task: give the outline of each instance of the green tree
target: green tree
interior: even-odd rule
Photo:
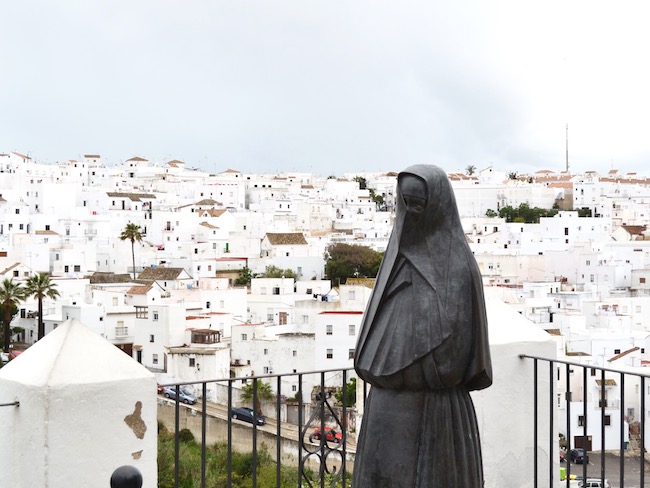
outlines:
[[[376,277],[383,255],[369,247],[365,246],[342,243],[335,243],[328,246],[325,252],[326,265],[325,269],[327,277],[334,283],[344,283],[349,277]]]
[[[135,256],[134,250],[135,242],[141,242],[144,236],[139,225],[131,223],[128,223],[125,228],[120,235],[120,240],[129,240],[131,243],[132,252],[133,274],[133,279],[137,278],[136,277]]]
[[[369,189],[371,200],[375,203],[377,208],[381,207],[385,202],[384,196],[382,195],[376,194],[375,190],[373,189]]]
[[[257,414],[262,415],[261,402],[263,400],[267,401],[275,399],[275,395],[272,390],[270,385],[267,383],[263,383],[261,379],[256,379],[257,389],[257,394],[254,409]],[[254,383],[250,382],[243,386],[240,395],[241,400],[252,405],[254,398]]]
[[[499,214],[495,211],[492,209],[488,209],[485,214],[486,217],[493,218],[498,216]]]
[[[367,188],[367,179],[361,176],[355,176],[352,180],[358,183],[359,183],[359,187],[362,191],[363,190]]]
[[[235,284],[240,286],[244,286],[250,284],[252,278],[252,274],[250,268],[246,267],[245,267],[240,270],[238,278],[235,280]]]
[[[474,165],[469,165],[466,167],[466,171],[467,175],[471,175],[470,176],[474,174],[476,170],[476,166]]]
[[[27,297],[34,296],[38,302],[38,340],[42,339],[45,334],[43,319],[43,299],[48,298],[54,300],[60,296],[55,283],[52,283],[49,275],[41,272],[28,278],[25,288],[25,296]]]
[[[557,210],[554,209],[548,210],[537,207],[530,207],[528,203],[522,203],[516,209],[510,206],[502,207],[499,211],[499,217],[505,218],[507,222],[526,223],[538,223],[541,216],[542,217],[551,217],[557,214]]]
[[[0,287],[0,301],[3,307],[3,334],[4,338],[3,351],[8,354],[10,347],[11,332],[10,325],[11,321],[17,310],[17,304],[26,298],[25,290],[21,285],[16,283],[11,279],[4,279]]]
[[[516,180],[518,177],[518,173],[515,171],[513,172],[508,173],[508,178],[512,180]]]
[[[334,395],[336,399],[339,403],[343,404],[344,400],[343,396],[345,391],[345,398],[347,407],[351,407],[355,405],[356,401],[356,386],[357,382],[356,378],[351,378],[347,384],[345,390],[341,388],[336,391]]]
[[[288,269],[282,269],[277,267],[273,265],[268,265],[270,266],[266,266],[265,271],[258,277],[271,278],[294,278],[294,279],[298,277],[296,272],[291,269],[287,268]]]

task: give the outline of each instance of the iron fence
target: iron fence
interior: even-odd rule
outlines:
[[[646,395],[646,380],[650,375],[635,371],[625,371],[594,365],[522,354],[520,358],[533,361],[534,386],[533,391],[533,444],[536,448],[533,462],[534,488],[538,487],[540,468],[538,460],[540,450],[545,447],[538,444],[540,415],[549,415],[549,442],[548,449],[550,462],[548,468],[549,487],[554,487],[561,476],[553,459],[559,459],[562,448],[558,433],[563,429],[566,456],[566,474],[559,486],[573,486],[570,457],[572,449],[581,448],[586,458],[590,453],[600,458],[600,473],[598,477],[588,476],[588,463],[584,461],[576,474],[576,480],[598,479],[604,488],[607,477],[605,456],[608,451],[619,456],[618,477],[619,488],[625,488],[625,458],[629,445],[630,421],[637,420],[629,415],[630,411],[640,410],[638,423],[639,461],[639,481],[641,488],[645,488]],[[540,374],[549,374],[549,403],[547,411],[539,404],[539,390]],[[616,446],[613,450],[606,434],[614,426],[617,437],[613,442]],[[554,420],[562,410],[565,415],[564,425],[555,425]],[[610,388],[615,388],[616,399],[607,398]],[[548,373],[540,372],[540,363],[548,364]],[[599,445],[593,446],[591,441],[595,434],[599,440]],[[637,485],[628,478],[628,485]],[[626,405],[632,408],[626,413]],[[586,408],[592,403],[595,408]],[[626,390],[631,383],[633,387]]]
[[[208,396],[221,385],[227,387],[226,406],[228,415],[226,440],[227,448],[227,487],[233,487],[233,416],[235,383],[252,381],[252,406],[255,411],[260,399],[258,380],[263,380],[274,386],[275,444],[275,468],[276,486],[281,487],[282,459],[286,457],[287,450],[294,450],[295,466],[298,471],[299,487],[347,487],[350,481],[349,457],[354,454],[350,449],[350,429],[348,417],[348,386],[353,369],[333,369],[326,370],[285,374],[276,374],[158,385],[176,388],[174,407],[174,487],[180,486],[181,424],[181,407],[183,400],[180,394],[182,387],[190,386],[199,391],[196,407],[201,417],[200,439],[201,459],[200,487],[205,488],[207,468],[207,438]],[[295,395],[297,402],[297,424],[283,422],[281,409],[288,401],[282,385],[287,383],[287,378],[291,378],[293,384],[297,384]],[[252,433],[252,453],[251,480],[253,488],[258,486],[257,472],[259,458],[258,443],[261,428],[254,413],[249,426]]]

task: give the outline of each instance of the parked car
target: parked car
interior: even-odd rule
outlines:
[[[179,401],[188,404],[192,405],[196,403],[197,399],[190,391],[184,388],[180,388],[179,393]],[[176,387],[164,387],[162,393],[167,398],[176,399]]]
[[[329,427],[325,427],[325,438],[327,442],[331,442],[338,443],[342,442],[342,433],[339,432]],[[309,441],[313,442],[316,440],[320,440],[322,436],[321,428],[317,428],[309,435]]]
[[[578,485],[579,487],[590,488],[611,488],[611,484],[608,480],[604,480],[604,484],[600,478],[588,478],[585,480],[581,480]]]
[[[257,425],[262,425],[266,424],[265,419],[262,415],[255,413],[253,409],[246,407],[237,407],[231,409],[231,418],[247,422],[252,424],[255,418]]]
[[[575,448],[570,451],[570,456],[569,454],[570,461],[579,464],[587,463],[589,462],[589,458],[587,453],[581,448]]]
[[[157,392],[158,394],[162,394],[164,391],[165,387],[161,386],[162,385],[157,385]]]

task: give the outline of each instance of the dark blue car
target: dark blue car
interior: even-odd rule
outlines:
[[[569,455],[570,461],[579,464],[589,463],[589,458],[587,453],[581,448],[576,448],[571,450]]]
[[[254,418],[258,425],[265,425],[265,420],[263,416],[255,413],[253,409],[246,407],[238,407],[236,408],[232,408],[231,413],[232,418],[247,422],[253,424]]]

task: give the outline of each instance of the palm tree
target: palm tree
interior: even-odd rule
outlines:
[[[141,230],[140,226],[132,223],[128,223],[125,228],[122,232],[120,236],[120,240],[130,240],[132,249],[133,274],[133,278],[135,281],[136,275],[135,258],[134,249],[134,245],[136,241],[140,243],[144,235]]]
[[[38,340],[42,339],[45,334],[43,319],[43,299],[48,298],[54,300],[61,295],[59,293],[56,289],[56,284],[51,282],[49,275],[41,272],[28,278],[25,288],[25,296],[27,297],[34,296],[38,301]]]
[[[472,175],[473,175],[476,169],[476,166],[474,165],[468,165],[466,168],[466,173],[471,176]]]
[[[17,303],[25,299],[25,289],[19,284],[13,282],[13,279],[4,279],[0,286],[0,303],[2,306],[4,312],[3,323],[3,333],[4,339],[3,352],[8,353],[10,348],[10,340],[11,332],[10,325],[12,318],[16,311]]]
[[[262,415],[261,406],[261,400],[273,400],[275,396],[269,384],[263,382],[259,379],[256,380],[257,386],[257,390],[256,401],[254,407],[255,412],[259,415]],[[240,397],[242,401],[249,403],[253,402],[253,382],[243,385]]]

